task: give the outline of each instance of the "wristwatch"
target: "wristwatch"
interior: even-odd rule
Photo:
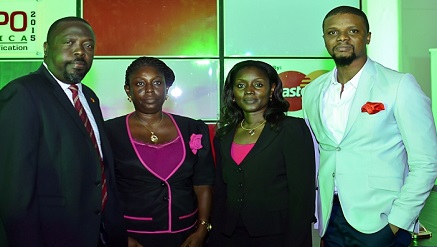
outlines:
[[[208,232],[211,231],[212,227],[213,226],[209,223],[203,220],[199,220],[198,226],[199,225],[205,225]]]

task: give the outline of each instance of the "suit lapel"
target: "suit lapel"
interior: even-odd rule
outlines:
[[[243,160],[240,165],[244,165],[245,162],[253,158],[256,158],[256,155],[259,153],[269,145],[273,139],[275,139],[279,132],[276,132],[271,129],[271,125],[270,124],[266,124],[266,125],[263,129],[257,141],[254,146]],[[222,141],[221,139],[223,150],[223,154],[226,158],[227,159],[234,161],[231,155],[231,149],[236,129],[233,129],[230,133],[223,137]]]
[[[90,107],[93,117],[98,127],[99,131],[100,132],[103,128],[104,122],[103,124],[103,119],[100,117],[101,115],[100,107],[97,101],[98,100],[93,97],[94,94],[92,94],[90,89],[86,86],[82,84],[82,90],[89,107]]]
[[[57,82],[43,65],[42,64],[38,71],[40,73],[46,78],[53,90],[53,94],[62,107],[66,109],[65,110],[72,119],[78,126],[82,130],[84,134],[88,135],[82,121],[81,120],[77,112],[65,93],[62,89]]]
[[[222,145],[222,153],[223,159],[230,160],[234,161],[233,160],[231,156],[231,147],[235,133],[236,129],[234,128],[231,132],[222,137],[223,138],[219,141]]]
[[[269,146],[270,143],[275,139],[279,132],[276,132],[271,129],[271,124],[266,124],[263,129],[258,139],[253,147],[247,155],[243,160],[241,164],[243,164],[247,161],[253,158],[256,158],[256,155],[262,151],[264,149]]]
[[[362,74],[361,75],[356,93],[351,106],[347,123],[343,138],[344,139],[347,135],[351,129],[357,118],[357,117],[361,112],[361,108],[369,99],[370,92],[373,86],[374,82],[373,78],[375,73],[374,62],[368,58],[368,61],[363,68]]]
[[[324,83],[321,83],[317,86],[319,87],[316,91],[315,99],[314,103],[316,104],[315,109],[317,113],[317,119],[316,123],[319,127],[318,129],[324,132],[324,135],[328,137],[333,143],[337,143],[334,137],[330,131],[328,129],[324,120],[323,113],[323,98],[324,94],[328,88],[331,83],[333,77],[334,71],[333,69],[327,76],[327,80],[324,81]]]

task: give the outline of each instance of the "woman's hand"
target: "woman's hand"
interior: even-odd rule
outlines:
[[[207,229],[203,225],[199,225],[198,229],[187,238],[181,246],[182,247],[203,247],[207,233]]]
[[[143,245],[142,245],[136,240],[130,237],[128,237],[128,247],[143,247]]]

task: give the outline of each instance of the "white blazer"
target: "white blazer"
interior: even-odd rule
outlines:
[[[412,75],[396,72],[368,59],[364,67],[355,96],[353,100],[344,136],[338,143],[325,125],[322,114],[322,102],[323,96],[333,76],[333,70],[319,77],[304,88],[303,97],[303,109],[319,144],[320,156],[320,166],[317,177],[318,181],[317,207],[320,236],[324,235],[331,213],[335,179],[342,209],[347,222],[358,231],[369,234],[378,231],[389,223],[412,232],[420,213],[437,177],[437,143],[436,130],[429,99],[423,92]],[[360,111],[365,102],[378,102],[384,104],[385,109],[375,114]]]

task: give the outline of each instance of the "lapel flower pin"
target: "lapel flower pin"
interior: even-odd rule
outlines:
[[[203,147],[201,143],[202,135],[203,134],[192,134],[190,138],[190,143],[189,141],[190,148],[194,154],[197,154],[197,150],[201,149]]]
[[[374,114],[378,113],[380,111],[385,110],[384,104],[379,102],[366,102],[361,108],[361,112],[366,112],[371,115]]]
[[[90,99],[93,104],[95,101],[95,99],[91,97]]]

